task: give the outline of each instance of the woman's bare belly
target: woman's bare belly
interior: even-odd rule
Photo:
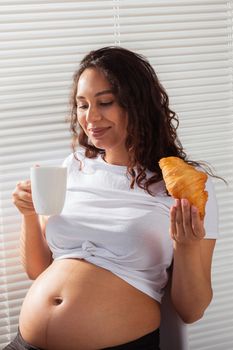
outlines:
[[[22,336],[27,342],[44,349],[49,350],[94,350],[117,345],[136,339],[158,328],[160,323],[160,308],[157,302],[105,269],[98,267],[83,260],[75,259],[63,259],[65,260],[54,261],[33,283],[24,301],[21,311],[19,325]]]

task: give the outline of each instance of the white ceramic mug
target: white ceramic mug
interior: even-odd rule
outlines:
[[[36,213],[43,215],[55,215],[60,214],[63,208],[65,199],[66,192],[67,174],[67,167],[49,166],[41,166],[37,167],[32,167],[30,170],[30,174],[32,194],[32,198]]]

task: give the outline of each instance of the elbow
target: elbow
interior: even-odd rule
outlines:
[[[32,280],[36,280],[37,278],[40,274],[37,274],[32,272],[26,271],[26,273],[29,279]]]
[[[197,306],[195,308],[190,306],[189,308],[186,308],[181,311],[181,310],[177,311],[179,316],[183,322],[187,324],[191,324],[196,322],[203,318],[204,315],[206,310],[211,302],[213,295],[211,290],[211,292],[208,298],[208,299],[205,300],[205,302],[200,303],[198,307],[198,304],[192,303]]]
[[[33,271],[29,269],[25,268],[23,269],[25,270],[27,277],[31,280],[36,280],[37,278],[40,274],[41,273],[37,271]]]
[[[201,319],[204,315],[204,312],[200,312],[198,313],[186,315],[179,315],[182,321],[186,324],[192,324],[196,322]]]
[[[27,266],[30,264],[24,263],[26,262],[21,260],[21,264],[23,268],[23,269],[27,276],[30,280],[34,280],[39,276],[41,272],[34,268],[34,266],[32,269],[32,266]]]
[[[40,275],[52,264],[53,260],[51,257],[49,261],[38,264],[30,264],[27,262],[21,260],[22,265],[25,272],[30,280],[36,280],[39,276]]]
[[[39,276],[40,275],[41,275],[43,271],[47,269],[48,266],[44,267],[39,267],[35,268],[35,266],[33,269],[28,267],[24,266],[24,269],[27,275],[30,280],[36,280]]]

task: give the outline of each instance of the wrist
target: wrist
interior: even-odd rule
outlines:
[[[34,213],[30,214],[22,214],[22,218],[24,222],[35,221],[39,221],[39,215],[37,213]]]
[[[200,252],[201,248],[201,241],[199,240],[188,243],[180,243],[176,241],[173,242],[173,247],[174,253],[182,254],[186,254],[188,255],[193,254],[197,252]]]

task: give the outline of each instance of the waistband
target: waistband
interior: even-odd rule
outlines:
[[[158,328],[150,333],[143,336],[137,339],[124,344],[119,345],[102,349],[103,350],[143,350],[141,349],[148,350],[159,350],[160,338],[160,332]]]
[[[16,341],[24,348],[22,349],[29,350],[44,350],[33,345],[26,342],[23,338],[21,334],[19,328],[18,330],[18,334],[17,332]]]
[[[159,350],[160,337],[160,333],[158,328],[156,330],[137,339],[124,344],[122,344],[115,346],[102,349],[100,350],[143,350],[141,349],[148,350]],[[44,350],[26,342],[23,338],[21,334],[19,329],[16,337],[13,342],[17,347],[15,348],[22,350],[20,349],[31,350]]]

